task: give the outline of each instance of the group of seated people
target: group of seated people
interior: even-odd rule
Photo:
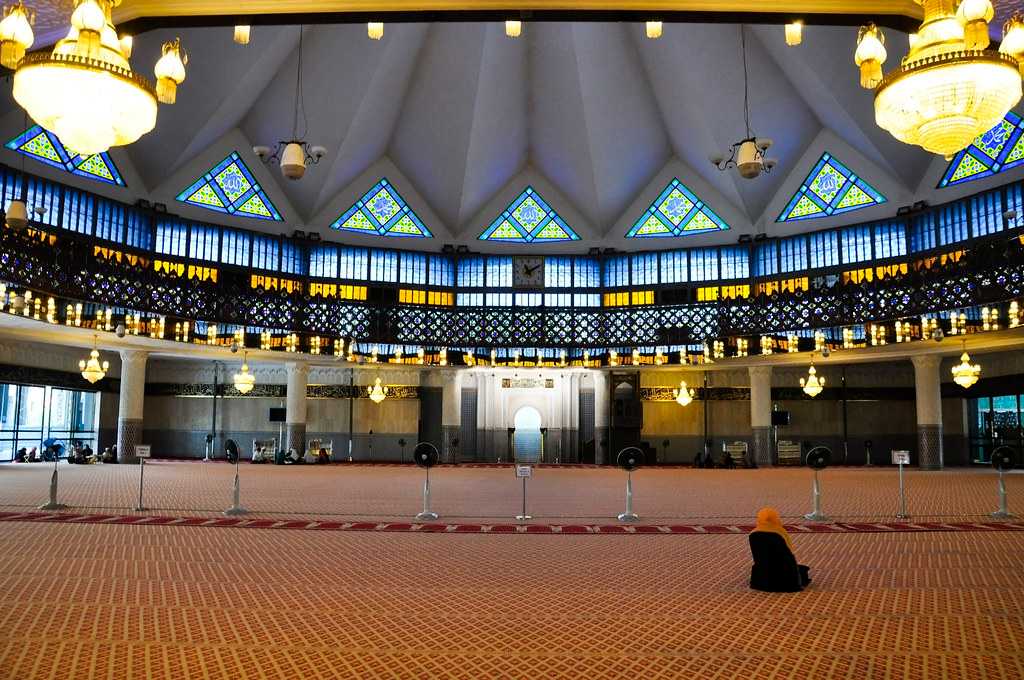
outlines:
[[[116,446],[106,447],[98,458],[89,444],[76,441],[72,446],[72,450],[67,454],[66,459],[69,464],[90,464],[99,462],[110,464],[117,463]],[[38,447],[21,447],[14,453],[14,462],[20,463],[53,462],[60,459],[64,455],[65,447],[60,442],[51,442],[46,444],[41,454]]]
[[[96,463],[97,459],[91,447],[87,443],[83,445],[81,442],[75,441],[72,446],[72,450],[67,457],[68,464],[89,464]]]
[[[312,449],[308,454],[304,456],[298,453],[295,448],[290,448],[286,451],[272,451],[266,446],[257,446],[251,457],[251,463],[256,464],[274,463],[287,465],[312,463],[319,464],[325,464],[330,462],[330,452],[325,448],[321,447],[314,453]],[[232,455],[228,454],[229,461],[233,461]]]

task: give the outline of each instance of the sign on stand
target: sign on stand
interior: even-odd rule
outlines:
[[[892,464],[898,465],[899,475],[899,488],[900,504],[897,518],[902,519],[908,519],[909,515],[907,514],[903,472],[904,465],[910,465],[910,452],[906,450],[892,450]]]
[[[532,478],[532,466],[526,465],[516,465],[515,470],[516,478],[522,479],[522,510],[521,514],[517,515],[516,519],[520,521],[525,521],[533,518],[527,512],[526,505],[527,479]]]
[[[151,445],[135,445],[134,449],[136,457],[140,460],[140,479],[138,504],[135,510],[140,511],[145,510],[143,503],[143,485],[145,460],[151,457]]]

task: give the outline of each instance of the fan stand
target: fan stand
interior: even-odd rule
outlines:
[[[1010,519],[1016,516],[1008,511],[1007,495],[1003,470],[999,468],[998,475],[998,483],[999,509],[995,512],[991,513],[991,517],[999,519]]]
[[[247,514],[248,510],[240,505],[240,484],[238,464],[240,456],[236,456],[234,480],[233,485],[233,505],[222,513],[225,515],[231,516]]]
[[[821,511],[821,493],[819,477],[819,472],[816,468],[814,473],[813,492],[812,496],[813,500],[813,512],[804,515],[805,519],[813,521],[829,521],[829,518]]]
[[[415,516],[415,519],[420,520],[435,520],[439,517],[437,513],[430,510],[430,490],[429,467],[425,468],[426,472],[423,488],[423,510]]]
[[[627,471],[626,496],[626,500],[625,511],[617,516],[617,519],[621,522],[635,522],[640,520],[639,516],[633,512],[632,502],[633,498],[632,481],[632,471]]]

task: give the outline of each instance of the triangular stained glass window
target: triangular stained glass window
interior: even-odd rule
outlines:
[[[219,212],[250,218],[278,221],[283,221],[279,213],[237,152],[233,152],[177,196],[178,201]]]
[[[626,238],[656,238],[684,236],[717,231],[728,230],[729,226],[688,188],[677,179],[673,179],[659,196],[626,234]]]
[[[541,242],[548,243],[581,240],[578,235],[532,187],[528,186],[522,193],[518,195],[478,238],[482,240],[510,243],[522,243]]]
[[[979,136],[966,148],[955,155],[939,183],[938,189],[991,176],[1008,170],[1024,163],[1024,120],[1012,111],[1007,113],[1002,121],[984,134]]]
[[[432,234],[419,217],[404,200],[395,188],[386,178],[382,178],[353,205],[331,224],[331,228],[340,230],[391,237],[420,238],[433,238]]]
[[[777,222],[795,221],[836,215],[884,203],[888,200],[873,187],[849,169],[826,151],[777,219]]]
[[[53,133],[46,130],[38,125],[34,125],[22,134],[6,143],[6,147],[43,163],[81,177],[120,186],[125,186],[125,182],[109,154],[105,152],[87,157],[83,157],[67,149]]]

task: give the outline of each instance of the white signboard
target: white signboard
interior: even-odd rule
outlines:
[[[528,465],[516,465],[516,478],[532,478],[532,467]]]
[[[135,445],[135,453],[136,457],[141,458],[145,458],[147,459],[151,457],[151,445]]]
[[[892,450],[892,464],[897,465],[910,465],[910,452],[906,450]]]

